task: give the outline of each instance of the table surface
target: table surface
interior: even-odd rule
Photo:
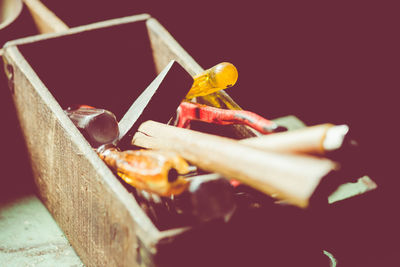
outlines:
[[[36,267],[55,266],[79,267],[84,266],[64,235],[48,211],[36,195],[32,192],[26,194],[18,195],[0,202],[0,266]]]

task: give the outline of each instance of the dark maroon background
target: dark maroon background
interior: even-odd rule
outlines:
[[[364,150],[363,157],[351,159],[357,162],[365,162],[369,173],[379,185],[378,191],[333,208],[326,214],[321,222],[326,224],[325,248],[339,258],[339,266],[394,266],[395,251],[400,249],[398,241],[399,233],[398,204],[399,188],[397,161],[398,139],[398,98],[400,62],[399,51],[399,16],[396,1],[228,1],[148,1],[120,0],[108,1],[82,0],[56,1],[42,1],[71,27],[111,18],[141,13],[149,13],[159,20],[174,37],[204,69],[223,61],[229,61],[236,65],[239,72],[239,81],[228,92],[240,106],[269,118],[292,114],[297,116],[309,125],[326,122],[349,124]]]

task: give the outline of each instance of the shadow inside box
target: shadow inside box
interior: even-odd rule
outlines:
[[[329,266],[329,258],[324,255],[312,226],[308,224],[306,219],[307,215],[304,211],[294,210],[290,207],[279,207],[270,202],[261,208],[250,209],[246,207],[248,199],[242,195],[237,199],[240,204],[237,211],[229,222],[215,221],[208,224],[199,225],[189,234],[203,241],[199,244],[192,244],[189,248],[184,246],[186,238],[191,238],[185,235],[179,236],[173,248],[181,252],[179,261],[192,266],[286,266]],[[196,254],[201,249],[203,257],[199,258]],[[167,250],[162,253],[171,253]]]

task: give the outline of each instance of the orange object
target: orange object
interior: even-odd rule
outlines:
[[[124,181],[138,189],[143,190],[157,194],[161,196],[166,196],[177,195],[186,190],[189,184],[187,180],[180,175],[189,173],[189,165],[185,160],[176,154],[171,152],[151,150],[132,150],[120,151],[116,148],[111,146],[103,146],[98,149],[98,153],[101,159],[123,179]]]

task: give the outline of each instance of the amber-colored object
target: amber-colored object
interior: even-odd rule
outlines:
[[[98,150],[99,157],[126,182],[138,189],[145,190],[163,196],[177,195],[186,190],[189,184],[187,180],[181,176],[189,172],[189,164],[182,158],[174,153],[165,151],[145,150],[132,150],[120,151],[114,147],[100,147]]]
[[[189,92],[185,98],[187,99],[191,99],[195,97],[208,95],[208,94],[231,87],[235,84],[238,78],[238,73],[236,68],[232,63],[223,62],[209,69],[198,75],[194,76],[194,82]]]

